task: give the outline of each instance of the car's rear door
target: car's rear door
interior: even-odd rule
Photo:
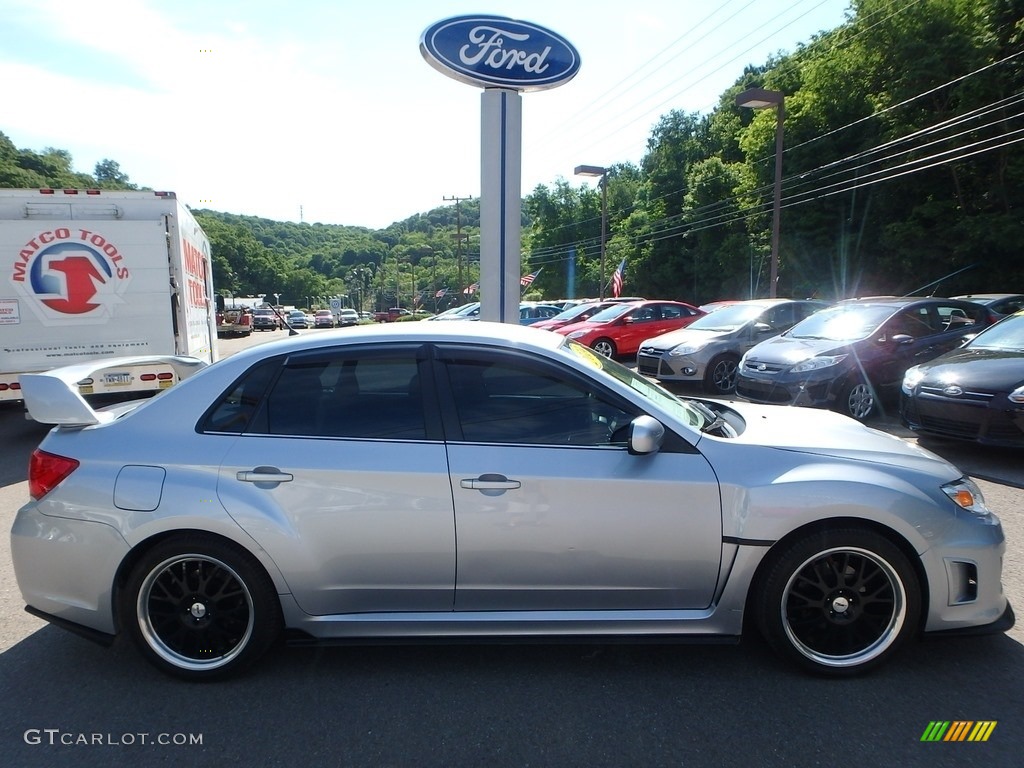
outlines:
[[[313,615],[384,611],[439,611],[453,608],[455,573],[455,531],[447,459],[430,386],[420,387],[421,348],[413,345],[317,351],[266,364],[266,369],[251,372],[255,380],[263,374],[268,388],[246,393],[247,379],[212,412],[204,427],[211,431],[242,431],[220,468],[218,495],[228,513],[278,564],[300,608]],[[243,426],[233,425],[235,411],[243,412]],[[244,414],[247,401],[255,412]]]

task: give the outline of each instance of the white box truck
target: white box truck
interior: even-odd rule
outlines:
[[[37,189],[0,189],[0,256],[4,277],[0,282],[0,401],[21,400],[19,375],[72,365],[91,364],[96,372],[78,382],[81,395],[159,390],[177,382],[175,367],[166,363],[139,364],[126,358],[145,356],[191,356],[212,364],[216,359],[216,317],[209,241],[191,213],[171,192]]]

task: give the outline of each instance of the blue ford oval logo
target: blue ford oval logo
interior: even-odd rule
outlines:
[[[452,78],[476,86],[505,88],[521,91],[541,90],[558,86],[573,78],[579,70],[580,58],[575,48],[565,39],[538,25],[499,16],[472,15],[450,18],[433,24],[423,33],[420,44],[421,53],[430,65]]]
[[[943,390],[943,394],[949,397],[958,397],[963,394],[963,389],[959,386],[954,384],[946,386]]]

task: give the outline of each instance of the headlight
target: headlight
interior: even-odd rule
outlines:
[[[1007,398],[1012,402],[1020,404],[1024,404],[1024,386],[1021,386],[1012,391]]]
[[[845,359],[848,355],[844,354],[843,355],[827,356],[819,356],[807,359],[799,363],[792,368],[792,372],[799,373],[813,371],[822,369],[836,365]]]
[[[905,372],[901,387],[903,394],[912,395],[914,390],[924,377],[924,374],[918,365],[909,369]]]
[[[708,342],[692,342],[678,345],[669,351],[669,356],[682,356],[694,354],[704,348]]]
[[[956,481],[942,486],[943,492],[955,503],[961,508],[980,517],[985,517],[991,514],[985,503],[983,495],[979,487],[972,481],[966,477]]]
[[[578,330],[569,333],[567,338],[573,339],[577,339],[584,336],[589,332],[582,330]]]

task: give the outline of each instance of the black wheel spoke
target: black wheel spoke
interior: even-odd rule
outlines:
[[[827,657],[846,657],[868,652],[893,631],[893,621],[898,608],[893,579],[879,561],[863,552],[845,550],[823,554],[809,561],[793,576],[785,597],[784,609],[787,623],[796,640],[810,653]]]
[[[212,559],[195,556],[172,561],[153,575],[145,598],[142,619],[149,629],[153,642],[164,652],[176,658],[180,657],[190,663],[208,663],[230,655],[244,643],[252,621],[251,603],[247,589],[227,567]]]

